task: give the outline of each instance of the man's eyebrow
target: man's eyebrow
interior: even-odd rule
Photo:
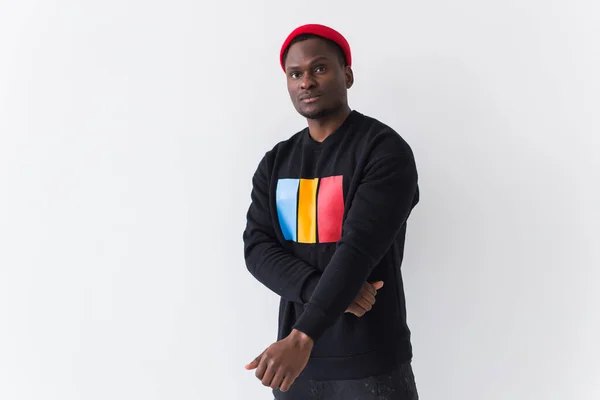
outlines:
[[[313,65],[318,62],[320,61],[327,60],[331,60],[329,57],[325,56],[318,56],[309,62],[309,65]],[[297,65],[296,65],[291,65],[286,68],[288,69],[297,69],[301,67]]]

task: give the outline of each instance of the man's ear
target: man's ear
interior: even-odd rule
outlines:
[[[353,72],[350,66],[346,66],[345,69],[346,88],[349,89],[353,86],[354,81],[354,77]]]

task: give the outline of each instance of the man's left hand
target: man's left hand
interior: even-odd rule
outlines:
[[[244,367],[248,370],[256,369],[256,377],[262,381],[263,385],[286,392],[291,386],[295,380],[305,367],[307,363],[314,344],[313,340],[307,335],[299,331],[294,329],[287,337],[274,343],[249,364]]]

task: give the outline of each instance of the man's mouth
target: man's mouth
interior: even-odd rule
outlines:
[[[304,97],[300,100],[304,103],[312,103],[317,101],[317,100],[321,97],[317,95],[317,96]]]

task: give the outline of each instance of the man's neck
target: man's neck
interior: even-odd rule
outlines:
[[[307,119],[310,135],[316,142],[322,142],[340,127],[349,115],[351,111],[349,106],[346,106],[337,113],[330,115],[325,118],[315,120],[311,119]]]

